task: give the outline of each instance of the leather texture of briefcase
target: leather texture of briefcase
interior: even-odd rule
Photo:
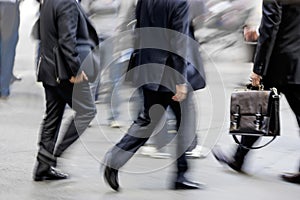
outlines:
[[[280,128],[279,105],[279,100],[280,96],[277,92],[277,88],[272,88],[269,90],[251,90],[244,88],[246,89],[237,89],[233,92],[231,96],[230,115],[230,134],[235,135],[241,135],[264,136],[271,136],[275,137],[280,135]]]

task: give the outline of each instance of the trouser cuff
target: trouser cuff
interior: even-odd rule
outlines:
[[[56,161],[57,163],[56,157],[43,148],[40,148],[39,153],[38,151],[37,159],[38,161],[54,167],[56,166]]]

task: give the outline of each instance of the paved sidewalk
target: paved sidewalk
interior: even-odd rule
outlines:
[[[107,199],[114,200],[151,200],[155,199],[174,200],[193,200],[197,199],[208,200],[220,199],[225,200],[264,200],[268,199],[277,200],[287,199],[294,200],[299,199],[299,186],[283,182],[279,178],[280,173],[286,171],[294,171],[298,167],[300,156],[300,148],[299,131],[293,114],[283,97],[281,107],[282,135],[267,147],[253,152],[249,158],[249,162],[246,169],[249,175],[240,175],[222,167],[210,154],[204,159],[196,159],[190,160],[190,169],[189,178],[206,183],[207,187],[203,190],[187,191],[178,191],[170,190],[174,168],[173,159],[155,159],[138,155],[129,162],[120,173],[121,193],[115,193],[104,183],[100,169],[101,161],[105,152],[124,134],[127,128],[113,129],[105,125],[106,113],[105,106],[98,104],[98,114],[97,118],[100,123],[95,121],[78,142],[73,145],[59,161],[58,167],[70,174],[70,178],[62,181],[44,182],[32,182],[32,175],[37,149],[37,144],[40,124],[44,113],[44,96],[41,84],[35,82],[34,59],[34,43],[29,38],[30,27],[33,23],[34,15],[32,4],[25,1],[21,8],[22,14],[22,20],[20,30],[20,42],[18,47],[15,68],[16,73],[22,75],[23,80],[12,85],[12,96],[6,101],[0,101],[0,199],[15,200],[51,200],[55,199],[66,200],[102,200]],[[201,112],[199,118],[199,143],[207,147],[211,147],[217,143],[228,153],[232,152],[234,143],[232,139],[228,134],[228,116],[214,116],[216,108],[223,108],[228,113],[230,92],[237,86],[247,81],[251,68],[251,64],[230,61],[230,62],[207,63],[206,68],[208,75],[208,88],[196,94]],[[211,90],[216,88],[220,89],[220,98],[227,100],[219,105],[212,105],[213,99],[219,97]],[[224,88],[220,83],[214,70],[218,70],[224,84]],[[129,123],[126,117],[127,108],[123,106],[122,112],[124,121]],[[225,98],[222,91],[226,94]],[[64,120],[68,119],[67,115]]]

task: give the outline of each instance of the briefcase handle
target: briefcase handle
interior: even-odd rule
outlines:
[[[253,86],[252,83],[248,83],[247,85],[246,83],[246,88],[249,90],[260,90],[260,91],[264,90],[264,85],[262,83],[258,86]]]
[[[240,146],[245,149],[252,150],[259,149],[264,147],[268,145],[272,142],[274,141],[277,136],[278,135],[273,136],[273,137],[270,141],[263,145],[254,147],[249,147],[245,146],[242,144],[241,143],[238,139],[236,135],[232,135],[233,138],[236,143]]]

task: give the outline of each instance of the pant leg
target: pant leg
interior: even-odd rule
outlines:
[[[143,90],[144,102],[144,107],[143,112],[131,126],[128,130],[127,134],[110,150],[106,153],[105,158],[105,164],[115,169],[121,168],[135,153],[140,147],[144,145],[151,135],[157,126],[160,120],[164,115],[167,104],[164,104],[163,100],[163,96],[157,92],[148,90]],[[153,106],[157,104],[161,106]]]
[[[190,147],[191,145],[194,141],[196,130],[196,124],[197,116],[196,107],[194,103],[194,98],[193,93],[188,93],[187,98],[183,101],[179,103],[172,100],[170,100],[170,106],[174,113],[176,117],[177,125],[177,168],[177,180],[180,181],[182,177],[183,179],[185,173],[188,169],[188,164],[185,153]]]
[[[282,88],[282,94],[283,92],[289,104],[295,115],[296,119],[298,123],[299,128],[300,126],[300,92],[300,85],[287,85],[286,87]]]
[[[249,152],[251,150],[241,147],[243,146],[239,145],[236,150],[235,155],[233,157],[235,162],[241,166],[243,165],[245,158]],[[242,136],[241,139],[241,144],[246,147],[252,147],[255,142],[261,137],[257,136]]]
[[[168,108],[165,115],[164,115],[159,123],[160,128],[158,133],[156,133],[149,139],[148,143],[151,144],[157,148],[161,152],[166,152],[166,148],[167,144],[171,142],[174,138],[175,134],[168,133],[168,123],[170,112],[173,116],[173,112],[169,109]],[[175,120],[175,117],[171,116],[174,117],[171,119]]]
[[[1,44],[0,51],[0,92],[1,96],[9,96],[10,92],[9,88],[12,77],[14,64],[16,47],[18,40],[19,34],[18,36],[19,21],[20,23],[19,14],[19,7],[18,3],[1,2],[0,7],[1,11],[0,12],[0,46]]]
[[[185,142],[184,147],[184,151],[190,151],[194,149],[197,145],[198,141],[196,140],[198,139],[196,134],[197,130],[198,118],[198,113],[195,96],[193,92],[189,92],[185,100],[179,105],[181,105],[182,115],[181,125],[180,126],[184,133],[183,135],[184,137]]]
[[[300,85],[288,85],[282,89],[282,91],[284,94],[289,104],[295,115],[299,127],[300,129],[300,106],[299,108],[300,102]],[[300,164],[299,162],[299,167],[298,171],[300,172]]]
[[[44,85],[46,101],[46,110],[45,117],[44,117],[41,129],[39,145],[40,146],[37,158],[38,160],[39,161],[45,163],[50,166],[56,165],[56,160],[54,156],[53,157],[53,152],[55,147],[62,119],[66,103],[63,99],[61,99],[57,91],[57,87],[55,87]]]
[[[127,62],[121,62],[123,63],[117,62],[113,62],[110,66],[109,73],[109,77],[110,87],[108,96],[107,100],[108,104],[108,116],[109,114],[108,120],[111,121],[118,121],[120,117],[120,113],[121,97],[120,92],[121,86],[122,86],[120,81],[122,77],[125,73],[124,69],[125,71],[127,68]]]
[[[75,111],[75,115],[68,127],[65,133],[61,142],[57,147],[55,152],[55,156],[57,157],[61,156],[64,151],[79,138],[79,137],[86,129],[95,116],[96,114],[96,107],[94,103],[94,100],[92,96],[89,84],[85,82],[73,85],[68,81],[66,81],[62,83],[61,82],[59,92],[60,90],[60,95],[68,104]]]

